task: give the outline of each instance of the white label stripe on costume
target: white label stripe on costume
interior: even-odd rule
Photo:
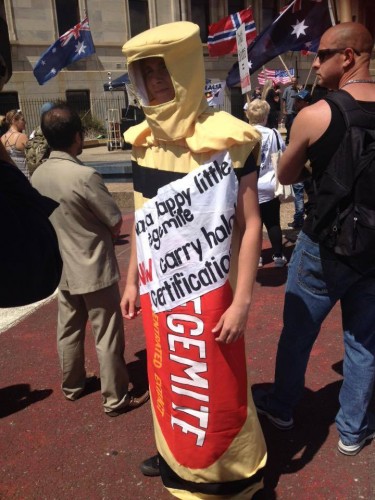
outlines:
[[[154,311],[159,312],[171,309],[223,285],[227,279],[230,265],[230,250],[238,188],[238,183],[232,167],[232,163],[228,153],[224,152],[214,156],[206,163],[195,169],[184,177],[161,188],[155,197],[145,203],[135,214],[135,225],[140,283],[140,294],[149,293]]]

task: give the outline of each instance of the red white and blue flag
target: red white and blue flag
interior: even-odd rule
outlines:
[[[62,35],[60,36],[61,46],[63,47],[68,44],[70,40],[74,37],[75,41],[79,39],[81,35],[80,34],[81,31],[90,31],[89,22],[88,23],[88,18],[85,18],[84,20],[79,23]]]
[[[272,23],[271,25],[264,29],[248,47],[248,57],[250,73],[252,74],[278,55],[282,54],[288,51],[295,51],[308,50],[312,52],[319,43],[320,38],[325,31],[332,25],[332,21],[328,3],[328,0],[293,0]],[[226,82],[229,89],[240,82],[239,66],[238,62],[233,65],[228,74]]]
[[[222,19],[216,23],[209,25],[209,34],[207,42],[210,57],[211,56],[221,56],[237,52],[236,31],[243,22],[245,26],[246,40],[248,45],[256,36],[256,28],[251,7],[243,10]]]
[[[52,45],[44,52],[34,68],[33,72],[40,85],[42,85],[55,76],[60,70],[77,61],[94,53],[95,49],[92,38],[88,20],[86,17],[85,19],[66,32]]]
[[[264,85],[266,80],[271,80],[275,83],[286,85],[291,82],[291,77],[295,76],[295,72],[294,68],[290,68],[288,71],[284,70],[276,69],[271,70],[269,69],[265,69],[259,72],[257,77],[259,85]]]

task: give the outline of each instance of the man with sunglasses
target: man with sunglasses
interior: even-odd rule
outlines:
[[[118,283],[120,277],[112,238],[118,236],[122,223],[121,212],[108,191],[100,175],[92,168],[84,166],[77,158],[82,152],[84,136],[81,120],[77,113],[65,103],[55,105],[41,116],[41,129],[52,150],[49,158],[33,173],[32,184],[42,195],[47,196],[59,204],[50,218],[58,238],[63,265],[63,270],[58,289],[58,310],[57,343],[62,375],[62,392],[67,400],[75,401],[91,388],[88,383],[94,388],[95,379],[86,377],[84,347],[86,324],[89,319],[95,341],[100,370],[102,401],[105,414],[110,417],[115,417],[139,406],[148,400],[148,391],[138,399],[128,391],[129,379],[124,357],[124,335]]]
[[[254,400],[259,413],[264,415],[278,428],[285,430],[293,428],[293,410],[303,393],[305,373],[311,350],[320,330],[322,323],[337,301],[341,303],[345,351],[343,369],[344,379],[340,392],[340,408],[335,420],[339,434],[338,451],[346,455],[356,455],[375,435],[375,419],[369,408],[374,386],[375,366],[375,269],[371,268],[361,275],[350,266],[350,258],[344,261],[318,241],[312,226],[317,197],[300,233],[289,265],[284,308],[284,326],[280,337],[276,361],[275,382],[271,392],[254,394]],[[343,23],[328,29],[322,37],[314,66],[319,84],[333,91],[343,89],[355,99],[365,115],[372,114],[375,128],[375,81],[370,77],[369,66],[373,43],[372,36],[363,25],[356,23]],[[346,126],[343,115],[333,102],[322,99],[299,112],[293,123],[289,145],[279,164],[279,178],[282,183],[290,184],[304,179],[304,166],[307,160],[311,161],[312,175],[318,188],[322,173],[341,143],[346,132]]]

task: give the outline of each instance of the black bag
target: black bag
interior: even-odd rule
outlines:
[[[59,284],[62,268],[62,263],[59,251],[57,238],[53,227],[48,218],[59,203],[41,195],[33,187],[21,171],[11,164],[0,161],[0,209],[1,231],[0,256],[0,307],[11,307],[29,304],[47,297],[53,293]]]
[[[314,181],[314,186],[316,198],[316,208],[313,220],[313,230],[321,243],[346,260],[349,264],[360,272],[366,272],[375,266],[375,121],[373,113],[367,113],[361,109],[353,97],[345,91],[339,91],[328,94],[325,99],[336,104],[344,116],[347,129],[341,144],[331,159],[318,182]]]

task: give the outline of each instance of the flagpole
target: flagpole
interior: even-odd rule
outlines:
[[[328,10],[329,12],[332,25],[333,26],[337,25],[336,24],[336,21],[334,16],[333,7],[331,1],[332,0],[328,0]]]
[[[287,66],[281,56],[280,54],[278,57],[283,65],[290,79],[292,78],[292,75],[291,75]]]
[[[333,26],[337,25],[336,24],[336,20],[335,20],[333,8],[331,0],[328,0],[328,9],[332,25]],[[308,81],[313,68],[313,65],[316,58],[316,56],[315,56],[310,68],[309,72],[304,88],[306,88],[307,84]],[[313,93],[317,84],[317,77],[316,75],[311,91],[311,95],[313,95]]]
[[[306,80],[304,87],[305,90],[306,88],[307,84],[309,80],[313,67],[313,66],[316,56],[315,56],[312,63],[307,77]],[[315,87],[316,83],[316,81],[314,84]]]
[[[313,94],[313,93],[317,84],[317,81],[318,77],[316,76],[312,87],[311,94],[312,96]]]

